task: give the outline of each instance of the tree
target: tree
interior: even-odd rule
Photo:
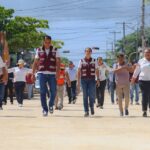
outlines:
[[[14,10],[12,9],[5,9],[4,7],[0,6],[0,31],[5,31],[5,27],[9,22],[10,20],[13,16]]]
[[[140,30],[136,32],[134,32],[126,36],[125,52],[125,53],[128,57],[131,53],[136,52],[137,52],[138,48],[139,47],[143,46],[141,44],[142,42],[140,36],[141,31]],[[146,40],[146,45],[149,46],[150,46],[150,28],[146,28],[145,30]],[[122,39],[118,41],[117,42],[116,46],[117,48],[116,52],[122,51],[121,50],[123,42],[123,39]],[[133,59],[135,59],[135,55],[136,56],[135,54],[132,58]]]
[[[7,35],[8,43],[11,51],[18,52],[16,51],[24,50],[28,50],[37,47],[39,47],[41,44],[42,38],[46,34],[38,30],[44,28],[49,28],[47,20],[39,20],[34,18],[28,17],[19,17],[17,16],[8,23],[5,28]]]

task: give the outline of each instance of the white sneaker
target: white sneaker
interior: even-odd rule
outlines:
[[[18,104],[19,107],[23,107],[23,104]]]

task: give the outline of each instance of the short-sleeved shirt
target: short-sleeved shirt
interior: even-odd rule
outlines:
[[[134,79],[135,77],[136,79],[139,74],[139,80],[148,81],[150,81],[150,61],[149,61],[145,58],[141,59],[140,59],[138,63],[138,65],[135,70],[133,75]]]
[[[121,86],[129,84],[129,71],[125,70],[127,69],[122,69],[122,70],[116,73],[115,74],[115,81],[117,85]],[[116,64],[114,69],[119,69],[119,68],[124,66],[127,64],[121,65],[120,66],[118,62],[117,64]]]
[[[55,72],[45,71],[38,71],[38,73],[47,74],[57,74]],[[37,49],[35,56],[35,59],[39,59],[39,54],[37,53],[39,53]],[[58,49],[56,52],[56,58],[59,58],[60,56]],[[46,54],[48,55],[50,50],[51,49],[45,49]]]
[[[74,66],[74,68],[70,69],[72,68],[69,68],[65,71],[68,73],[70,80],[70,81],[74,81],[77,80],[77,70]]]
[[[26,77],[27,73],[31,73],[32,71],[32,69],[24,68],[15,67],[13,68],[8,69],[8,73],[14,72],[12,73],[14,73],[14,82],[26,82]]]

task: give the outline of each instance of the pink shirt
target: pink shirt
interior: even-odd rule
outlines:
[[[120,70],[119,72],[115,73],[115,80],[117,85],[121,86],[129,84],[129,72],[125,69]],[[122,68],[120,67],[127,66],[125,65],[127,64],[123,65],[116,64],[116,68],[114,69]]]

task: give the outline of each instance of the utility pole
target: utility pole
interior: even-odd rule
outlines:
[[[114,32],[109,32],[113,34],[114,34],[114,52],[116,49],[116,34],[122,33],[120,32],[112,31]]]
[[[126,41],[126,24],[130,24],[132,23],[121,22],[123,23],[118,23],[116,24],[121,24],[123,27],[123,39],[122,52],[125,53],[125,49]]]
[[[142,0],[142,12],[141,25],[141,33],[142,47],[143,52],[144,54],[144,50],[146,46],[145,43],[145,0]]]

